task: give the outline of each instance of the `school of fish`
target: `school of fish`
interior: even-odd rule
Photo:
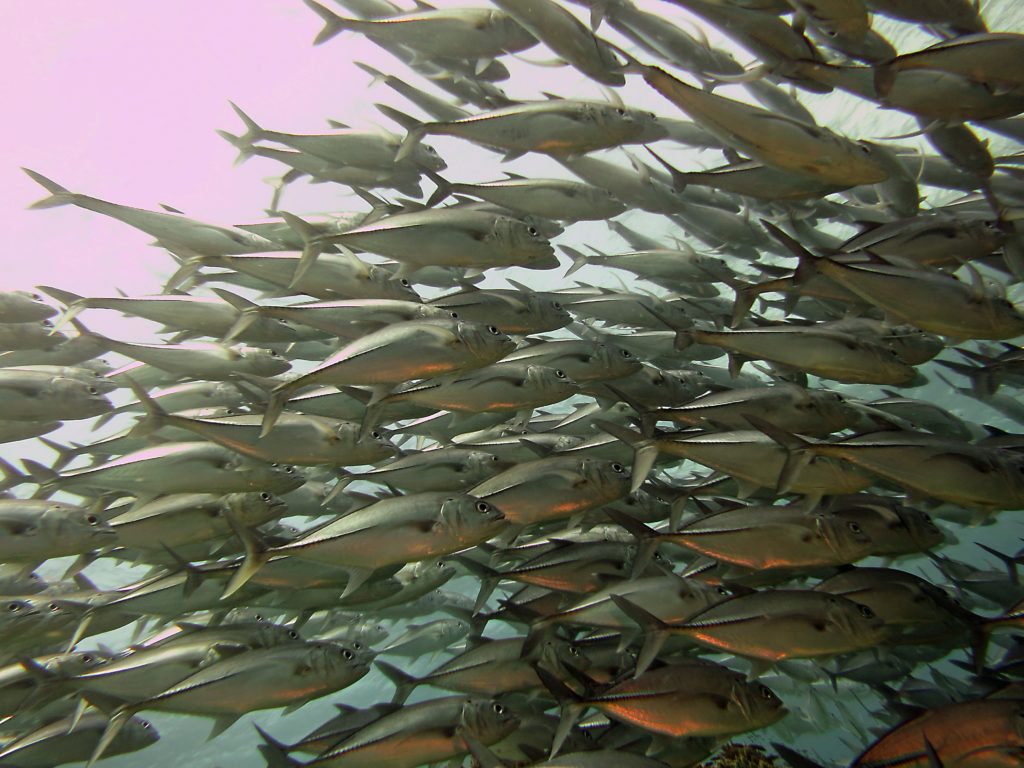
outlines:
[[[1017,0],[488,0],[475,7],[418,1],[411,12],[387,0],[301,0],[324,24],[314,43],[345,57],[345,41],[362,35],[393,57],[388,71],[360,62],[394,132],[335,123],[322,135],[271,130],[234,103],[237,125],[218,131],[240,154],[281,169],[267,220],[229,226],[102,200],[79,191],[54,168],[24,169],[46,194],[30,207],[77,206],[147,233],[173,263],[162,295],[82,296],[55,284],[0,294],[0,767],[54,766],[145,750],[160,738],[147,712],[206,718],[210,737],[243,729],[269,768],[783,766],[1006,768],[1024,766],[1024,594],[1016,516],[1024,507],[1023,311],[1010,299],[1024,280],[1024,34],[997,25]],[[314,216],[287,207],[288,185],[304,178],[358,198],[352,209]],[[267,710],[291,713],[324,698],[337,714],[294,741]],[[545,67],[569,67],[605,95],[588,100],[544,92]],[[89,329],[104,310],[154,323],[150,338],[112,338]],[[846,135],[885,110],[915,125],[904,136]],[[459,147],[495,161],[468,179],[457,174]],[[839,91],[855,106],[845,122],[814,106]],[[374,704],[357,707],[344,690],[373,679]],[[95,429],[74,440],[45,437],[67,423]],[[48,464],[21,454],[27,439],[53,451]],[[188,765],[201,740],[177,738],[176,755]],[[46,581],[35,570],[60,557],[64,578]],[[549,178],[529,170],[541,158],[554,170]]]

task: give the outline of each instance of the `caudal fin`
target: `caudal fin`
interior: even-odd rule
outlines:
[[[31,209],[37,209],[53,207],[75,203],[75,194],[48,178],[36,172],[26,168],[21,168],[27,175],[46,189],[51,195],[33,203],[28,207]]]
[[[319,45],[334,37],[342,31],[347,28],[346,20],[332,11],[317,3],[312,0],[304,0],[305,5],[315,12],[324,22],[324,27],[318,34],[314,40],[314,45]]]

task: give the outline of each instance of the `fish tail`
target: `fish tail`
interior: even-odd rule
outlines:
[[[437,205],[453,194],[454,188],[452,184],[437,173],[428,169],[423,169],[423,173],[435,184],[437,188],[427,201],[426,207],[431,208]]]
[[[33,498],[46,498],[57,489],[56,484],[60,476],[50,468],[30,459],[22,458],[22,463],[29,474],[28,477],[8,465],[2,467],[4,474],[9,477],[13,475],[17,481],[13,483],[5,476],[4,488],[27,481],[36,483],[39,487]]]
[[[643,483],[658,457],[657,441],[643,437],[640,433],[617,424],[603,420],[596,420],[595,424],[601,429],[634,448],[634,459],[632,469],[632,480],[631,493],[635,493]]]
[[[499,572],[490,567],[464,556],[456,555],[455,559],[471,573],[480,579],[480,587],[474,605],[473,612],[474,616],[482,609],[503,575]]]
[[[420,143],[427,132],[427,126],[421,123],[408,131],[407,135],[400,146],[395,157],[395,163],[400,162],[410,156],[414,150]]]
[[[652,155],[657,162],[669,173],[672,179],[673,189],[676,193],[680,193],[684,191],[688,183],[686,174],[685,174],[670,164],[648,147],[647,148],[648,153]]]
[[[57,458],[54,462],[53,467],[55,471],[62,469],[80,454],[79,446],[73,442],[71,446],[65,446],[41,436],[38,439],[51,450],[57,454]]]
[[[132,716],[131,710],[123,706],[115,710],[98,742],[86,764],[86,768],[92,768],[96,761],[100,759],[113,741],[115,739]],[[86,696],[85,692],[81,695]]]
[[[371,66],[361,62],[354,62],[356,66],[363,70],[365,72],[371,75],[372,79],[368,87],[371,87],[379,82],[385,81],[389,76]]]
[[[350,483],[359,477],[342,468],[337,468],[334,473],[338,475],[336,483],[320,504],[321,507],[328,507],[344,490]]]
[[[535,662],[534,670],[545,687],[559,703],[561,714],[561,718],[553,739],[549,759],[554,759],[585,707],[579,700],[578,696],[561,680]]]
[[[212,288],[213,292],[239,312],[239,317],[221,340],[225,343],[229,342],[241,334],[247,329],[258,319],[260,307],[259,305],[229,291],[219,288]]]
[[[882,98],[888,95],[891,90],[895,80],[897,72],[891,65],[891,63],[883,63],[874,65],[874,86],[877,97]]]
[[[293,231],[302,238],[304,245],[300,260],[288,287],[293,289],[313,265],[323,249],[322,245],[316,240],[317,232],[312,226],[297,216],[285,211],[278,212]]]
[[[784,430],[765,420],[748,413],[745,418],[754,427],[763,433],[785,449],[788,455],[777,482],[777,492],[786,493],[792,486],[802,471],[814,457],[813,444],[791,433]]]
[[[798,753],[786,746],[775,742],[770,743],[773,748],[781,758],[793,768],[823,768],[820,764],[813,761]]]
[[[146,415],[138,421],[128,434],[129,437],[144,437],[151,434],[167,424],[168,413],[148,395],[145,389],[130,377],[124,376],[130,387],[145,409]]]
[[[219,129],[215,132],[239,150],[239,154],[235,161],[234,165],[239,165],[251,157],[255,154],[255,150],[251,142],[247,141],[245,136],[237,136],[226,131]]]
[[[88,306],[87,302],[88,300],[72,292],[53,287],[40,285],[35,287],[40,291],[54,298],[64,304],[66,308],[62,314],[53,325],[50,334],[56,333],[61,326],[69,322]]]
[[[634,603],[619,595],[611,594],[610,598],[623,613],[643,630],[644,640],[643,645],[637,659],[634,678],[640,676],[656,658],[669,635],[668,626],[660,619]]]
[[[239,137],[239,140],[244,142],[248,145],[267,138],[267,132],[233,102],[229,101],[231,107],[242,121],[246,129],[246,133]]]
[[[588,259],[586,255],[579,251],[569,246],[560,246],[561,250],[572,259],[572,263],[563,276],[567,277],[573,274],[588,264]]]
[[[286,384],[276,388],[273,390],[262,421],[260,437],[265,437],[271,430],[277,421],[281,414],[293,388]]]
[[[394,704],[403,704],[414,689],[420,684],[420,680],[406,673],[400,669],[392,665],[382,661],[376,661],[375,665],[396,687],[391,703]]]
[[[258,725],[254,724],[256,730],[264,740],[264,744],[259,745],[258,749],[266,761],[267,768],[295,768],[304,765],[287,754],[288,745],[275,739]]]
[[[237,592],[252,578],[269,558],[265,544],[261,541],[253,531],[240,524],[231,513],[225,512],[225,516],[231,526],[242,542],[245,550],[244,559],[229,581],[220,599],[224,600]]]
[[[26,168],[21,168],[27,175],[46,189],[51,195],[30,205],[28,209],[40,209],[76,203],[77,195],[43,175]]]
[[[348,27],[347,21],[332,11],[317,3],[312,0],[303,0],[306,6],[315,12],[324,22],[324,27],[318,34],[314,40],[314,45],[319,45],[334,37]]]
[[[735,297],[729,324],[729,328],[735,328],[739,326],[750,310],[760,293],[759,284],[749,284],[730,278],[725,281],[734,292]]]
[[[657,547],[657,534],[642,522],[613,508],[605,508],[604,513],[616,524],[623,528],[635,538],[638,546],[636,555],[634,559],[631,577],[636,578],[640,576],[646,568],[652,557]]]

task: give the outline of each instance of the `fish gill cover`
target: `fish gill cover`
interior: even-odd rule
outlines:
[[[1019,287],[1024,275],[1020,146],[1024,100],[1022,14],[1014,1],[690,0],[658,2],[514,0],[401,8],[385,0],[304,1],[320,23],[324,60],[354,64],[371,78],[356,119],[311,134],[231,104],[237,122],[218,130],[244,160],[276,172],[267,211],[238,224],[96,198],[52,164],[25,170],[42,195],[32,208],[75,206],[145,232],[161,249],[162,294],[124,296],[116,288],[114,256],[89,254],[111,285],[99,295],[60,279],[0,292],[0,591],[0,765],[47,766],[82,761],[126,765],[413,766],[439,763],[507,766],[855,765],[983,768],[1024,764],[1019,510],[1024,508]],[[356,38],[387,53],[354,61]],[[112,310],[135,322],[101,326]]]

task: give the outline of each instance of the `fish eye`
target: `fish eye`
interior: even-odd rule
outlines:
[[[627,111],[623,108],[617,108],[616,111],[620,116],[625,116]]]
[[[95,525],[99,522],[99,518],[95,515],[90,514],[86,516],[85,521],[91,525]]]
[[[360,643],[356,641],[352,643],[353,648],[359,651],[362,647],[361,643]]]
[[[33,300],[39,301],[43,301],[43,297],[39,294],[35,293],[30,294],[30,295]]]
[[[621,357],[625,358],[623,359],[628,359],[632,357],[631,353],[628,350],[624,349],[620,349],[619,352]]]
[[[142,728],[147,730],[152,728],[151,724],[148,721],[144,720],[140,720],[139,723]]]
[[[411,285],[408,279],[402,277],[399,281],[402,286],[405,287],[410,287]]]
[[[491,510],[490,505],[486,502],[482,501],[478,501],[475,506],[476,510],[481,513],[485,513]]]
[[[280,357],[280,356],[276,351],[272,350],[270,350],[269,353],[271,357]]]
[[[459,317],[458,313],[456,312],[450,312],[450,317],[453,319],[458,319]]]
[[[348,649],[344,649],[342,652],[342,656],[347,660],[352,660],[355,656],[352,651]]]
[[[40,322],[42,326],[47,328],[51,328],[52,327],[52,323],[48,320],[44,320]]]
[[[86,664],[90,664],[93,662],[93,658],[91,655],[87,654],[81,657],[81,661]]]
[[[300,639],[299,633],[294,630],[288,630],[287,635],[290,639],[296,640]]]
[[[99,392],[97,388],[93,386],[90,385],[86,388],[88,393],[94,395],[99,394]]]
[[[613,472],[620,473],[624,472],[625,468],[620,463],[616,462],[611,464],[611,468]]]
[[[868,606],[862,605],[858,605],[858,609],[861,615],[865,618],[871,619],[875,617],[875,613]]]
[[[382,437],[381,433],[375,430],[370,433],[371,438],[377,440],[382,438]]]
[[[762,685],[759,687],[759,691],[762,698],[770,700],[775,698],[773,691],[766,686]]]
[[[577,657],[581,655],[581,652],[578,646],[573,645],[569,647],[569,653],[573,656]]]
[[[494,712],[499,715],[504,714],[505,708],[499,703],[494,703],[492,706]]]
[[[267,492],[263,492],[259,494],[259,498],[264,501],[269,501],[271,498],[271,494]]]
[[[566,379],[566,375],[563,370],[557,369],[554,372],[556,376],[557,377],[561,379]]]
[[[290,465],[286,465],[283,469],[286,474],[292,474],[295,472],[295,468]]]
[[[861,533],[861,528],[858,523],[851,521],[847,523],[848,529],[852,532],[856,534]]]
[[[720,595],[725,596],[729,596],[729,591],[725,588],[721,586],[716,587],[716,592]]]
[[[539,232],[536,227],[530,226],[527,229],[529,235],[535,237],[539,235]]]
[[[552,308],[557,311],[561,311],[563,310],[563,306],[558,302],[553,300],[552,304]]]
[[[16,602],[8,603],[8,610],[11,612],[18,612],[22,610],[22,605]]]
[[[48,609],[53,612],[56,612],[62,609],[60,607],[58,604],[50,602],[47,606]]]
[[[492,334],[493,335],[500,335],[501,333],[497,327],[492,325],[488,325],[487,328],[488,332]]]

